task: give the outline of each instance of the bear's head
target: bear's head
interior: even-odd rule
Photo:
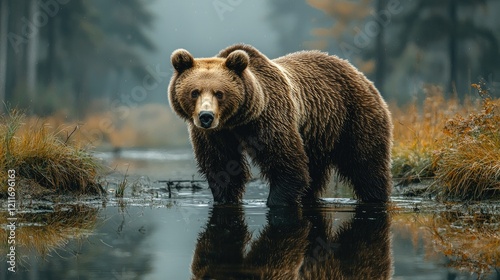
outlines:
[[[208,58],[195,58],[187,51],[183,49],[178,49],[171,55],[171,62],[174,68],[174,73],[169,86],[169,99],[171,107],[180,117],[194,124],[197,128],[208,129],[230,128],[250,121],[258,115],[262,110],[264,103],[262,90],[257,80],[249,68],[250,59],[248,54],[242,50],[237,50],[231,53],[225,58],[218,57]]]

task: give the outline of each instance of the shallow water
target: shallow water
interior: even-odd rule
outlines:
[[[272,210],[265,206],[267,187],[259,180],[249,183],[242,206],[215,206],[211,204],[211,195],[203,183],[200,189],[191,189],[189,184],[171,188],[170,197],[164,184],[154,182],[160,179],[190,179],[196,171],[190,151],[148,151],[141,157],[141,151],[131,151],[114,160],[108,153],[99,155],[120,170],[128,163],[128,181],[136,186],[128,189],[125,198],[119,199],[109,195],[105,202],[100,199],[81,199],[77,202],[48,203],[44,202],[22,202],[24,211],[18,210],[15,233],[16,273],[10,273],[7,255],[10,251],[5,241],[1,246],[0,279],[427,279],[477,279],[478,275],[451,267],[457,257],[447,256],[431,244],[425,223],[415,227],[416,222],[436,217],[437,207],[430,202],[418,199],[410,200],[395,197],[390,206],[360,205],[350,198],[350,191],[332,185],[325,201],[318,206],[299,209],[276,208]],[[8,213],[4,211],[0,213],[0,222],[4,225],[0,235],[6,241],[11,231],[8,227]],[[122,176],[111,175],[107,187],[113,189]],[[499,273],[494,271],[483,274],[483,279],[499,279]],[[4,203],[1,209],[8,209]]]

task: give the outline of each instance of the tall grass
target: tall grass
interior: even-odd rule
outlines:
[[[451,118],[455,113],[469,110],[469,104],[462,107],[456,98],[446,100],[442,91],[439,87],[433,86],[427,86],[424,91],[426,96],[421,104],[416,100],[409,104],[402,107],[392,104],[390,107],[392,113],[394,126],[394,141],[392,157],[393,162],[392,169],[393,175],[399,183],[404,185],[434,178],[435,172],[435,166],[433,166],[433,154],[442,144],[444,133],[443,129],[447,119]]]
[[[401,108],[391,105],[394,121],[394,139],[392,172],[399,184],[405,185],[427,179],[432,182],[433,190],[440,194],[442,198],[457,198],[462,200],[479,199],[491,197],[500,193],[500,114],[499,110],[500,100],[493,100],[488,97],[488,93],[478,85],[473,85],[477,90],[480,98],[474,101],[469,98],[460,103],[456,98],[445,99],[441,90],[436,87],[427,87],[425,99],[420,107],[416,102]]]
[[[63,129],[58,132],[54,132],[45,124],[40,121],[33,123],[25,123],[25,116],[21,113],[13,111],[8,115],[2,116],[0,122],[0,137],[1,141],[0,152],[0,168],[5,171],[0,174],[1,182],[7,182],[7,170],[15,170],[16,176],[16,190],[18,194],[57,193],[100,193],[102,188],[97,181],[98,172],[101,167],[98,161],[77,143],[70,140],[72,134]],[[6,196],[7,184],[2,184],[0,195]]]
[[[487,92],[478,85],[473,85],[478,91],[482,99],[480,111],[471,113],[465,117],[458,115],[447,121],[444,130],[446,134],[446,143],[436,154],[433,161],[436,168],[436,184],[442,187],[442,194],[447,197],[451,196],[464,200],[474,200],[486,198],[500,194],[500,100],[492,101]]]

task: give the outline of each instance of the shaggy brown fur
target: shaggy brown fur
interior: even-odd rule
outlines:
[[[169,86],[169,99],[173,110],[188,123],[191,138],[200,172],[207,178],[216,202],[225,203],[239,202],[250,174],[245,153],[260,167],[263,175],[270,183],[269,205],[291,205],[310,200],[315,200],[327,186],[332,168],[336,168],[339,174],[352,185],[358,199],[369,202],[383,202],[388,201],[392,183],[390,169],[390,155],[392,136],[391,118],[386,104],[373,84],[361,73],[345,60],[316,51],[297,52],[271,60],[250,45],[234,45],[220,52],[217,57],[195,59],[186,50],[176,50],[171,58],[175,71]]]

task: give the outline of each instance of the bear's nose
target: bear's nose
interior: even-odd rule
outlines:
[[[199,114],[199,119],[202,127],[205,128],[209,128],[211,125],[214,119],[214,115],[212,112],[208,111],[201,111]]]

